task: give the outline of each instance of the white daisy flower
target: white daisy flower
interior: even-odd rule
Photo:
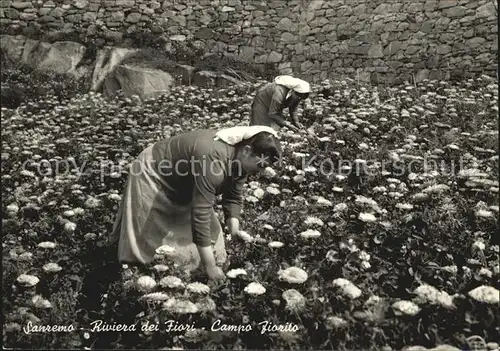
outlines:
[[[276,175],[277,174],[275,170],[274,172],[274,169],[270,167],[268,167],[264,170],[263,174],[266,178],[271,179],[269,178],[274,178]]]
[[[158,272],[165,272],[169,270],[169,267],[165,265],[161,264],[158,264],[153,267],[154,270]]]
[[[309,226],[310,225],[324,226],[324,222],[320,219],[316,217],[308,216],[304,222],[304,224]]]
[[[163,292],[155,292],[153,293],[149,293],[142,296],[141,297],[140,299],[142,300],[155,301],[165,301],[169,299],[170,297],[170,296]]]
[[[43,268],[44,271],[47,272],[53,273],[58,272],[62,270],[62,266],[61,268],[57,263],[48,263],[44,265]]]
[[[75,216],[75,212],[72,210],[68,210],[66,211],[62,214],[66,217],[71,217]]]
[[[73,233],[76,229],[77,225],[74,223],[69,221],[67,222],[66,222],[64,226],[65,230],[69,233]]]
[[[159,283],[161,287],[174,289],[175,288],[180,288],[184,287],[184,284],[180,278],[173,276],[168,276],[163,278],[162,278]]]
[[[325,198],[320,196],[317,200],[317,204],[320,206],[323,206],[328,207],[333,206],[333,203],[329,200],[325,199]]]
[[[275,195],[275,196],[280,194],[281,192],[280,190],[275,187],[272,187],[270,186],[266,188],[266,190],[269,194],[274,195]]]
[[[397,203],[396,206],[396,208],[403,210],[411,210],[415,207],[411,204],[405,203]]]
[[[334,211],[337,212],[342,212],[348,209],[348,205],[344,203],[340,203],[334,206]]]
[[[37,245],[39,248],[48,249],[54,249],[56,247],[56,243],[48,241],[44,241],[46,242],[42,242]]]
[[[402,314],[413,316],[419,313],[420,311],[420,307],[414,303],[410,301],[402,300],[395,302],[392,306],[396,315],[404,315]]]
[[[32,275],[22,274],[17,278],[18,283],[19,283],[24,286],[31,287],[32,287],[38,284],[40,280],[39,279],[38,277]]]
[[[265,293],[266,291],[266,290],[261,284],[256,282],[251,282],[253,283],[248,284],[244,289],[245,292],[250,295],[261,295]]]
[[[455,307],[453,303],[453,297],[444,291],[440,291],[434,287],[427,284],[422,284],[416,289],[415,289],[414,293],[426,301],[432,304],[438,304],[446,308],[453,308]]]
[[[307,272],[302,269],[298,267],[290,267],[288,268],[283,270],[279,270],[278,275],[279,279],[285,281],[289,283],[297,284],[301,284],[305,282],[308,278],[308,276]]]
[[[200,300],[195,304],[197,309],[201,312],[203,313],[212,312],[216,310],[216,303],[209,297],[204,297],[204,298]]]
[[[199,311],[198,307],[193,303],[190,301],[182,299],[170,298],[163,304],[163,309],[168,311],[172,313],[181,314],[191,314],[198,313]]]
[[[342,278],[338,278],[333,281],[333,286],[339,287],[342,293],[342,294],[352,299],[356,299],[362,295],[362,291],[356,286],[353,283],[346,279]]]
[[[108,199],[116,202],[120,202],[121,200],[121,196],[119,194],[115,194],[113,193],[108,195]]]
[[[210,287],[202,283],[197,282],[193,282],[193,283],[188,284],[186,288],[189,291],[193,293],[202,294],[208,294],[210,291]]]
[[[233,279],[241,275],[247,275],[247,272],[243,269],[239,268],[237,269],[233,269],[227,272],[226,276]]]
[[[284,243],[277,241],[271,241],[273,242],[269,242],[268,245],[271,248],[280,248],[284,246]]]
[[[294,289],[289,289],[285,291],[284,291],[282,295],[283,298],[286,302],[286,309],[294,311],[298,311],[302,310],[305,306],[306,302],[306,300],[302,294],[296,290]]]
[[[137,285],[140,290],[146,292],[153,290],[156,286],[156,282],[152,277],[148,276],[142,276],[137,279]]]
[[[45,299],[41,296],[40,295],[36,295],[32,297],[32,303],[35,308],[43,309],[47,309],[52,308],[52,306],[51,302]]]
[[[260,188],[254,190],[253,195],[258,199],[263,199],[265,195],[265,191]]]
[[[322,235],[321,234],[318,230],[317,230],[309,229],[299,234],[301,236],[304,238],[316,238]]]
[[[164,256],[170,256],[176,253],[176,249],[175,248],[168,245],[163,245],[159,247],[155,251],[157,255]]]
[[[481,251],[484,251],[486,248],[485,243],[483,241],[479,240],[478,240],[474,242],[472,246],[477,249]]]
[[[19,210],[19,206],[16,204],[15,203],[8,205],[6,208],[7,212],[10,214],[17,214]]]
[[[360,220],[366,223],[376,222],[377,219],[376,218],[373,214],[367,213],[360,213],[358,217]]]
[[[328,329],[335,329],[345,327],[349,324],[348,323],[345,319],[339,317],[333,316],[331,316],[326,319],[325,324]]]
[[[484,285],[476,288],[470,291],[468,294],[471,298],[479,302],[481,302],[489,304],[498,305],[499,301],[499,294],[500,294],[499,290],[493,287],[489,286],[484,286]]]

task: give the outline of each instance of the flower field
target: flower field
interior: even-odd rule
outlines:
[[[499,318],[498,204],[498,83],[485,77],[458,83],[431,81],[395,87],[360,86],[351,81],[327,82],[313,86],[315,93],[302,109],[302,121],[316,137],[284,131],[280,134],[284,149],[281,165],[251,179],[245,190],[242,229],[249,235],[226,242],[229,258],[224,270],[228,278],[217,285],[170,263],[171,249],[162,246],[151,266],[136,267],[117,264],[106,244],[127,176],[127,165],[147,146],[163,137],[198,128],[217,128],[248,124],[253,85],[215,90],[187,86],[175,88],[169,95],[143,102],[118,96],[108,101],[96,93],[61,101],[49,95],[14,109],[2,108],[2,214],[4,347],[19,348],[270,349],[400,349],[411,346],[414,351],[448,344],[443,349],[474,349],[478,340],[498,350]]]

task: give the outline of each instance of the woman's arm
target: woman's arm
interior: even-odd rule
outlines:
[[[271,102],[269,108],[269,116],[278,126],[283,127],[287,127],[293,130],[297,130],[298,128],[288,121],[283,118],[282,115],[283,104],[286,98],[286,94],[285,96],[282,90],[276,89],[271,99]]]
[[[234,235],[238,233],[240,229],[241,212],[242,204],[242,190],[245,183],[248,177],[243,177],[239,179],[234,181],[233,181],[227,190],[223,194],[223,200],[222,204],[223,208],[224,216],[226,220],[226,224],[230,233],[230,234]]]
[[[299,121],[298,118],[298,107],[300,100],[296,98],[293,98],[289,107],[289,111],[292,121],[295,126],[299,128],[303,128],[303,127]]]
[[[209,271],[214,271],[216,267],[216,263],[211,244],[212,235],[211,230],[211,224],[216,188],[223,174],[217,170],[217,165],[210,166],[210,160],[206,159],[204,162],[194,159],[192,166],[194,182],[192,201],[192,211],[191,213],[193,242],[197,247],[202,264],[210,275]]]

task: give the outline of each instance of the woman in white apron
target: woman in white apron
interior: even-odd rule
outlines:
[[[297,109],[300,102],[305,100],[309,95],[310,91],[310,87],[309,83],[301,79],[286,75],[282,75],[275,78],[273,82],[267,84],[257,91],[252,104],[252,108],[250,125],[262,125],[271,127],[278,131],[283,127],[286,127],[297,132],[304,129],[303,125],[299,122],[297,114]],[[291,121],[286,120],[283,116],[283,111],[286,107],[289,110]]]
[[[242,201],[242,188],[248,176],[259,172],[278,160],[281,154],[280,144],[275,131],[271,128],[263,126],[240,126],[217,131],[209,130],[197,130],[181,134],[158,142],[145,149],[131,166],[125,189],[112,234],[112,242],[118,241],[118,258],[120,262],[147,264],[153,260],[156,249],[163,245],[168,245],[176,249],[176,261],[185,265],[190,269],[194,269],[201,265],[211,279],[218,279],[225,276],[219,266],[226,261],[226,253],[222,228],[213,208],[215,197],[221,193],[224,216],[230,234],[235,235],[239,232]]]

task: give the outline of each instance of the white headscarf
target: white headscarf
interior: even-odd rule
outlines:
[[[239,126],[223,129],[217,132],[214,140],[221,140],[230,145],[234,145],[244,140],[246,140],[261,132],[266,132],[278,137],[277,132],[273,128],[266,126],[257,125],[253,126]]]
[[[301,79],[293,77],[289,75],[280,75],[275,78],[275,83],[278,84],[282,85],[288,88],[289,89],[296,91],[298,93],[309,93],[310,91],[310,84],[307,82]]]

